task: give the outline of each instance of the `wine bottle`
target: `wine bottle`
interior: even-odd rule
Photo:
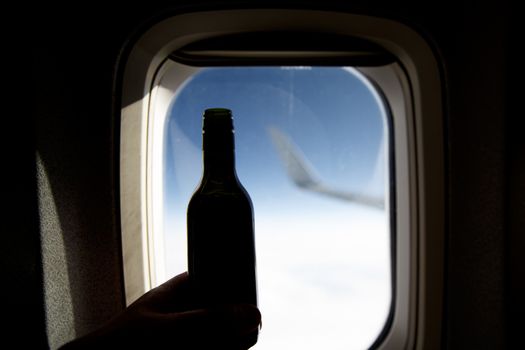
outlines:
[[[247,303],[257,305],[256,268],[253,209],[250,197],[238,179],[235,168],[234,133],[232,112],[228,109],[220,108],[206,109],[203,118],[203,175],[200,183],[189,203],[187,212],[188,254],[189,277],[196,289],[203,306],[210,306],[224,304]]]

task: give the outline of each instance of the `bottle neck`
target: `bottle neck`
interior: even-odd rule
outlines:
[[[234,179],[236,179],[235,164],[234,139],[233,131],[219,132],[205,132],[203,135],[203,153],[204,177],[212,180],[223,181]]]

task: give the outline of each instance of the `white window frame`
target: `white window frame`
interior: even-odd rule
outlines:
[[[152,196],[164,182],[151,167],[160,156],[155,144],[162,140],[162,121],[152,116],[166,114],[169,102],[178,86],[198,69],[189,68],[168,79],[162,79],[169,68],[166,59],[172,52],[196,40],[222,35],[265,30],[282,30],[331,33],[357,37],[379,45],[395,56],[398,62],[387,66],[359,68],[383,93],[391,111],[395,154],[394,168],[395,180],[395,237],[393,314],[389,327],[376,345],[378,349],[440,349],[443,277],[444,201],[441,81],[437,62],[429,45],[414,31],[405,25],[388,19],[328,11],[296,10],[249,9],[187,13],[174,16],[160,22],[150,28],[132,44],[123,69],[121,117],[120,158],[120,181],[122,244],[126,301],[128,305],[158,283],[164,273],[162,264],[155,263],[155,258],[162,262],[162,223],[154,213],[162,212],[162,201]]]

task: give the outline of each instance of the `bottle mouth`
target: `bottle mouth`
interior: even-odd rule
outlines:
[[[225,116],[230,117],[232,116],[232,112],[230,109],[224,108],[209,108],[205,110],[204,114],[205,118],[207,116],[215,115],[213,116]]]
[[[233,131],[233,118],[231,109],[221,108],[210,108],[205,110],[203,117],[203,131],[210,130],[224,130]]]

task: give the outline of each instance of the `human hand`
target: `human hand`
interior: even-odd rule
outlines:
[[[128,349],[141,348],[145,349],[164,348],[168,347],[179,350],[194,349],[247,349],[255,344],[256,338],[252,336],[257,330],[261,320],[261,315],[256,306],[247,304],[224,305],[212,308],[201,308],[197,307],[187,273],[183,273],[146,293],[107,324],[96,331],[63,346],[60,350],[89,349],[115,349],[119,348]]]

